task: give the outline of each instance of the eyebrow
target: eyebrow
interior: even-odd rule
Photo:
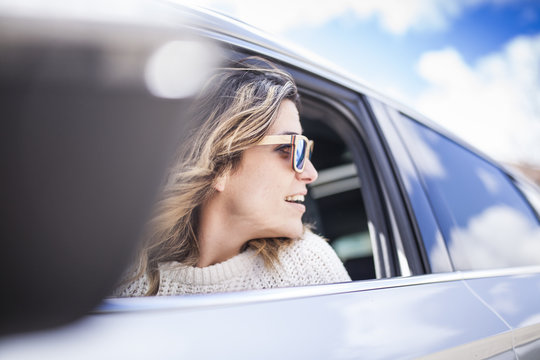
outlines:
[[[301,135],[303,132],[303,128],[300,134],[296,132],[283,132],[277,135]]]

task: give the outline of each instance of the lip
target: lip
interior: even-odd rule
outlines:
[[[288,197],[299,195],[306,196],[307,194],[307,190],[305,190],[303,191],[289,195],[285,196]]]
[[[306,206],[304,204],[291,202],[285,201],[287,204],[295,208],[296,211],[298,211],[303,214],[306,210]],[[285,196],[288,197],[292,197],[298,195],[306,196],[307,194],[307,189],[303,189],[305,190],[289,195]]]
[[[304,213],[306,210],[306,208],[304,204],[295,203],[289,202],[286,203],[291,206],[296,210],[302,213]]]

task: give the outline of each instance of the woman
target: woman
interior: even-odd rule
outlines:
[[[291,76],[262,58],[248,58],[216,71],[196,101],[195,119],[200,126],[190,138],[177,167],[171,173],[155,217],[150,224],[151,232],[139,255],[136,275],[117,290],[117,296],[164,295],[219,292],[350,281],[349,277],[342,263],[325,240],[306,229],[302,223],[301,217],[305,210],[303,203],[307,190],[306,185],[317,179],[317,173],[310,160],[313,143],[303,136],[298,114],[299,98],[295,83]]]

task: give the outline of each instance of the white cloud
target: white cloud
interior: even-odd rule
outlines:
[[[299,26],[320,25],[344,15],[350,15],[363,20],[373,17],[381,24],[382,28],[394,34],[402,34],[412,29],[445,29],[453,19],[457,17],[467,8],[484,3],[492,3],[497,4],[508,0],[364,0],[360,1],[352,0],[335,0],[315,3],[310,0],[274,0],[270,1],[234,0],[192,0],[191,2],[211,8],[219,9],[243,21],[273,33],[281,33]]]
[[[501,52],[486,56],[469,66],[455,49],[449,48],[423,54],[418,63],[417,71],[431,85],[417,98],[416,107],[430,117],[488,154],[503,161],[524,161],[540,164],[540,35],[530,37],[518,37],[509,42]]]
[[[513,208],[501,205],[489,208],[471,219],[466,227],[453,229],[450,236],[452,240],[448,246],[455,265],[458,269],[483,268],[496,268],[538,264],[540,260],[540,231],[535,223]]]
[[[346,359],[356,358],[358,353],[367,353],[371,359],[394,358],[399,358],[406,354],[420,354],[432,352],[441,347],[445,343],[458,341],[461,332],[447,322],[443,321],[439,306],[441,300],[450,295],[451,287],[434,287],[426,286],[421,288],[405,287],[398,290],[394,289],[385,289],[377,291],[364,301],[360,300],[355,303],[342,304],[338,302],[334,302],[328,306],[336,307],[344,319],[363,319],[359,321],[344,321],[343,333],[342,337],[343,345],[336,349],[335,357]],[[411,324],[411,331],[404,331],[403,327],[394,324]],[[449,313],[456,310],[447,309]]]
[[[520,37],[509,43],[502,52],[486,56],[472,65],[467,64],[456,50],[451,48],[424,54],[418,65],[419,73],[431,86],[414,101],[409,100],[411,92],[402,90],[394,86],[389,93],[405,103],[413,104],[417,108],[487,153],[501,160],[522,160],[540,165],[540,41],[539,37]],[[503,6],[512,0],[361,0],[335,0],[313,4],[312,0],[274,0],[270,1],[234,0],[191,0],[197,4],[219,9],[261,29],[275,33],[283,33],[300,26],[318,26],[337,18],[365,20],[375,18],[385,30],[394,34],[401,34],[413,30],[445,29],[466,10],[482,5]]]

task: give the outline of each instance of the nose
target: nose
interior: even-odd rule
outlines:
[[[310,160],[307,160],[306,165],[305,163],[304,171],[301,173],[297,173],[297,178],[301,181],[306,183],[307,184],[314,182],[317,178],[318,177],[318,173],[314,166]]]

